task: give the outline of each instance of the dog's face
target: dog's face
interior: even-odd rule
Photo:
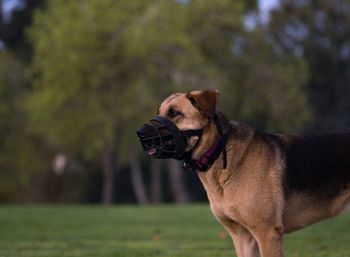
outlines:
[[[186,93],[175,93],[166,98],[161,104],[158,110],[158,116],[165,118],[175,125],[179,131],[200,130],[207,126],[210,118],[215,115],[217,101],[219,92],[215,90],[206,90],[202,91],[193,91]],[[193,149],[197,144],[200,139],[198,135],[193,135],[189,136],[185,136],[185,151],[187,152]],[[152,134],[151,130],[147,131],[143,128],[143,136],[138,133],[140,138],[149,136]],[[171,131],[165,128],[162,128],[159,133],[163,135],[171,133]],[[150,147],[150,149],[145,150],[152,156],[157,149]],[[147,123],[152,126],[157,126],[154,121]],[[169,142],[164,142],[171,144],[171,137],[169,137]]]
[[[160,116],[166,117],[172,121],[181,131],[190,130],[196,130],[201,129],[207,125],[209,118],[214,116],[216,108],[217,101],[219,93],[217,90],[207,90],[203,91],[193,91],[186,93],[176,93],[171,95],[164,100],[161,104],[158,112]],[[193,137],[186,138],[187,142],[186,151],[190,151],[197,143],[200,137],[197,136],[191,136]]]

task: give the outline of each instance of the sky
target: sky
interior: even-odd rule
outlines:
[[[4,14],[4,19],[7,20],[11,17],[10,16],[11,10],[15,8],[16,7],[21,5],[21,0],[3,0],[2,5],[3,10]]]
[[[258,3],[259,3],[260,17],[263,23],[264,23],[268,22],[269,18],[269,12],[270,10],[275,8],[278,7],[279,3],[279,0],[259,0]]]

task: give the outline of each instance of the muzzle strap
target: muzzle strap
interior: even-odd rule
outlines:
[[[226,144],[226,140],[224,140],[224,135],[221,121],[219,117],[217,112],[216,111],[214,118],[213,118],[218,131],[218,133],[220,137],[222,140],[220,140],[222,152],[223,152],[223,169],[226,169],[227,165],[227,157]]]
[[[226,143],[228,138],[229,132],[224,134],[222,124],[218,114],[216,113],[213,119],[217,129],[219,136],[211,148],[205,153],[197,160],[192,160],[191,157],[192,152],[186,153],[185,159],[183,165],[184,170],[189,171],[194,171],[198,170],[203,172],[209,170],[211,166],[223,152],[223,169],[226,169],[227,165],[227,158]]]

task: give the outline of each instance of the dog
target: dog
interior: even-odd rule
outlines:
[[[335,216],[350,207],[350,129],[303,136],[284,134],[273,134],[265,133],[244,124],[234,121],[229,121],[223,113],[217,110],[217,104],[219,93],[216,89],[172,94],[161,103],[157,116],[143,126],[136,132],[145,151],[153,158],[173,158],[183,161],[185,170],[196,170],[207,193],[212,213],[230,234],[238,257],[284,257],[283,240],[284,234],[292,232],[324,219]]]

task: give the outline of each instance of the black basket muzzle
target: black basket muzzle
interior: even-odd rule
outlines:
[[[180,160],[184,158],[184,155],[186,151],[187,142],[186,138],[193,136],[201,137],[204,129],[194,130],[187,130],[183,131],[179,130],[177,126],[168,118],[159,116],[155,116],[155,117],[145,124],[137,131],[137,135],[139,138],[142,145],[144,151],[148,153],[151,157],[160,159],[173,158]]]

